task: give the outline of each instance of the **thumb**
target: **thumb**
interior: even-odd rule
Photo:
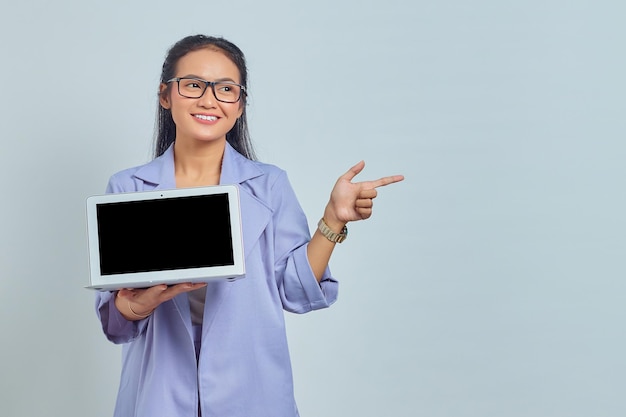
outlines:
[[[366,163],[362,160],[353,166],[344,174],[339,178],[345,180],[350,181],[358,174],[362,171]]]

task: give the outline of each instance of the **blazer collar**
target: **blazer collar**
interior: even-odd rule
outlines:
[[[168,147],[168,148],[162,155],[138,169],[134,175],[138,178],[147,183],[153,184],[156,189],[169,189],[176,188],[175,178],[174,157],[174,143]],[[220,184],[240,184],[248,180],[262,175],[262,172],[256,163],[246,158],[240,154],[226,141],[221,170]]]

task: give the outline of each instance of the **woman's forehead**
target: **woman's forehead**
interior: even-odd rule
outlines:
[[[195,51],[189,52],[179,59],[177,66],[176,76],[181,76],[194,75],[207,80],[229,78],[239,82],[240,78],[239,70],[235,63],[220,49],[208,48],[204,48]]]

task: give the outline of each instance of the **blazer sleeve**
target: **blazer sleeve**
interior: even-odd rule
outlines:
[[[151,317],[137,321],[130,321],[125,319],[121,314],[115,305],[115,301],[116,291],[104,291],[96,293],[95,301],[96,313],[101,323],[102,327],[107,339],[117,344],[130,342],[139,336],[145,329]],[[126,191],[123,182],[119,180],[116,176],[112,176],[107,186],[106,193],[116,193]]]
[[[327,267],[319,284],[314,275],[308,260],[307,251],[310,234],[308,223],[305,215],[287,178],[286,172],[282,172],[274,183],[272,195],[273,219],[275,242],[275,269],[281,301],[285,310],[296,313],[303,313],[328,307],[336,301],[338,293],[338,282],[332,276],[330,271]]]

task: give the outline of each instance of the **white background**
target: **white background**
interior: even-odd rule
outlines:
[[[286,168],[313,230],[336,178],[361,158],[367,165],[359,180],[403,173],[406,181],[381,189],[372,220],[351,224],[349,239],[337,248],[330,267],[341,281],[339,302],[327,310],[287,318],[298,400],[302,417],[626,416],[625,250],[626,64],[624,2],[583,0],[469,1],[261,1],[206,2],[38,0],[15,2],[2,1],[0,33],[0,191],[0,414],[4,416],[111,416],[120,372],[120,348],[106,341],[95,317],[92,292],[82,288],[88,282],[84,198],[102,192],[111,173],[150,160],[158,79],[166,48],[186,34],[221,35],[241,46],[249,60],[251,99],[248,107],[252,136],[261,160]]]

